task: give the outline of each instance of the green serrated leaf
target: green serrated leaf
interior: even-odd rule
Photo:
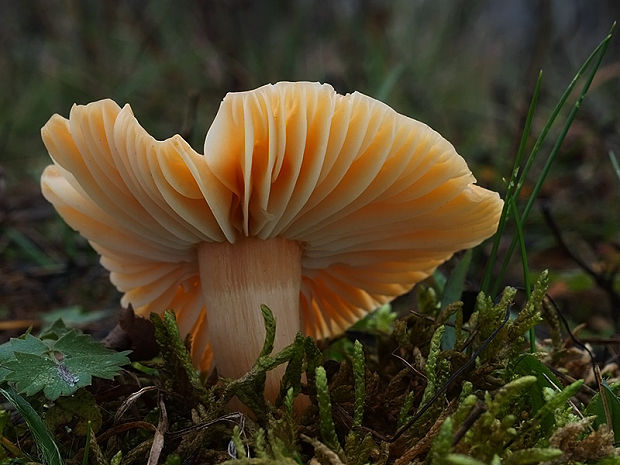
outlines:
[[[53,361],[47,357],[24,353],[15,353],[15,359],[6,363],[5,366],[10,372],[6,377],[7,381],[13,382],[18,392],[27,396],[31,396],[42,390],[47,398],[51,400],[55,400],[62,395],[69,395],[75,392],[78,388],[89,384],[90,379],[84,385],[84,379],[80,380],[76,375],[68,370],[62,365]]]
[[[30,354],[37,355],[41,355],[49,351],[49,346],[39,339],[29,334],[28,334],[23,338],[12,338],[9,342],[10,348],[13,353],[17,352]]]
[[[128,364],[129,360],[126,356],[129,352],[116,352],[108,349],[91,337],[73,330],[63,336],[58,341],[49,340],[45,343],[37,338],[29,336],[23,339],[17,339],[10,341],[14,351],[14,359],[4,362],[3,366],[8,372],[5,377],[6,381],[14,382],[18,392],[28,395],[33,395],[42,390],[48,399],[54,400],[61,396],[71,395],[78,389],[90,384],[93,376],[108,379],[113,378],[124,364]]]
[[[10,341],[9,341],[0,345],[0,365],[4,362],[9,360],[14,357],[13,356],[13,352]]]
[[[41,355],[49,351],[49,347],[39,339],[29,334],[28,334],[20,338],[13,338],[0,346],[0,381],[5,380],[10,371],[7,367],[7,363],[11,361],[15,361],[15,352],[27,353],[30,354]]]
[[[56,319],[50,324],[44,327],[39,334],[39,338],[43,340],[46,339],[52,339],[56,340],[72,330],[72,328],[67,327],[62,319]]]

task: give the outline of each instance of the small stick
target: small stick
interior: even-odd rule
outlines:
[[[456,446],[456,445],[473,425],[476,421],[487,409],[486,405],[482,402],[478,400],[461,425],[454,435],[452,443],[452,447]]]

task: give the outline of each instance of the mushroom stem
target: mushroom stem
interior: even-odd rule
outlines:
[[[264,304],[271,309],[276,320],[276,335],[274,345],[274,353],[293,341],[301,326],[299,306],[301,279],[301,248],[297,242],[279,238],[263,240],[254,238],[243,238],[234,243],[204,243],[199,246],[198,256],[202,290],[208,315],[208,337],[213,350],[215,366],[222,377],[239,377],[246,373],[256,360],[262,348],[265,334],[263,318],[259,305]],[[274,401],[279,390],[279,381],[284,370],[283,365],[267,376],[265,391],[266,398]]]

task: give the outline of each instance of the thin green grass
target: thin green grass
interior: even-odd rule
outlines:
[[[83,456],[82,461],[82,465],[88,465],[89,461],[89,456],[91,444],[91,433],[92,435],[91,423],[92,422],[88,421],[87,426],[86,442],[85,444]]]
[[[510,207],[515,222],[516,236],[519,242],[522,262],[523,275],[525,292],[527,300],[529,300],[531,295],[531,286],[529,276],[529,268],[527,256],[527,251],[524,237],[523,226],[514,197],[510,198]],[[534,353],[536,349],[535,342],[535,333],[533,328],[529,328],[529,332],[530,352]]]
[[[529,137],[532,123],[539,96],[542,79],[542,73],[540,71],[529,107],[527,116],[518,151],[512,170],[510,179],[507,185],[505,196],[505,202],[498,225],[498,228],[484,275],[481,288],[483,292],[488,293],[494,264],[496,263],[500,240],[503,236],[509,215],[510,199],[515,198],[514,193],[519,177],[520,168],[527,141]],[[530,166],[525,166],[528,171]]]
[[[504,208],[493,245],[491,255],[487,263],[482,283],[482,290],[493,296],[497,295],[515,249],[520,239],[518,234],[514,236],[502,262],[500,270],[496,275],[495,280],[491,286],[491,276],[496,263],[499,244],[509,217],[521,224],[521,230],[527,219],[543,184],[549,173],[555,159],[570,127],[589,89],[593,79],[601,63],[615,29],[616,23],[614,22],[609,33],[599,44],[582,65],[556,105],[546,122],[530,153],[516,185],[514,181],[518,172],[536,104],[540,85],[540,75],[536,86],[530,106],[519,150],[515,162],[511,178],[506,191]],[[580,93],[566,119],[565,123],[550,152],[543,168],[537,179],[523,211],[519,215],[518,208],[511,207],[519,197],[530,170],[557,117],[578,83],[593,63]],[[524,248],[521,253],[526,253]]]
[[[35,442],[39,448],[45,465],[64,465],[58,446],[48,429],[30,403],[19,394],[11,387],[0,388],[0,393],[10,402],[21,415],[26,423],[30,431]]]

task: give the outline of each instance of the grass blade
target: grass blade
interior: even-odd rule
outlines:
[[[518,180],[521,164],[527,141],[531,131],[531,126],[539,96],[542,79],[542,70],[539,74],[533,94],[530,103],[527,116],[518,151],[513,167],[511,177],[507,185],[505,196],[505,201],[498,225],[498,229],[495,235],[491,252],[485,269],[484,276],[482,281],[481,290],[486,293],[488,292],[494,264],[496,260],[500,242],[509,216],[509,211],[510,199],[514,198],[513,194]]]
[[[529,301],[531,293],[531,287],[529,277],[529,269],[527,257],[527,252],[525,244],[522,222],[521,221],[514,197],[510,199],[510,205],[515,223],[518,241],[519,241],[522,263],[524,286],[527,300]],[[536,349],[535,346],[535,333],[533,328],[530,328],[529,332],[530,346],[530,352],[534,353]]]
[[[14,389],[9,387],[5,388],[0,388],[0,392],[16,409],[21,414],[29,429],[33,437],[34,441],[40,448],[44,463],[48,465],[64,465],[59,449],[53,437],[40,417],[27,400],[17,393]]]
[[[460,300],[465,286],[466,277],[469,270],[473,253],[471,249],[465,252],[452,273],[448,278],[444,287],[441,303],[441,310],[445,309],[450,304]],[[456,333],[454,327],[451,325],[446,327],[442,345],[445,348],[454,348],[456,341]],[[452,325],[455,321],[456,315],[452,313],[448,320]]]
[[[568,131],[581,105],[604,56],[615,28],[615,22],[610,32],[596,48],[581,67],[560,99],[536,142],[528,159],[512,197],[518,197],[528,172],[540,148],[561,108],[579,80],[592,61],[596,60],[591,71],[587,77],[580,94],[567,117],[565,124],[552,149],[529,197],[520,219],[522,224],[526,221],[541,188],[547,176]],[[515,235],[504,258],[501,269],[491,290],[491,295],[497,295],[499,289],[511,258],[519,238]],[[506,199],[507,203],[511,199]]]
[[[441,308],[443,309],[448,305],[461,299],[461,296],[465,286],[466,277],[471,263],[472,255],[472,250],[470,249],[464,253],[462,257],[456,265],[453,272],[448,278],[444,287],[441,303]]]
[[[84,449],[84,452],[82,460],[82,465],[88,465],[89,460],[89,456],[91,443],[90,444],[91,438],[91,422],[90,419],[87,423],[87,428],[86,441]]]

